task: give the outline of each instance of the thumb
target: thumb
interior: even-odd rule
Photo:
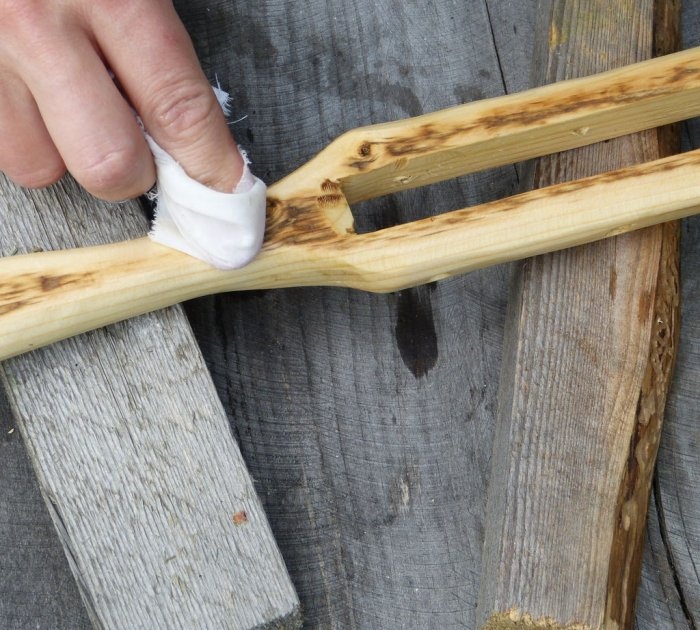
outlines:
[[[209,187],[222,192],[232,193],[241,179],[244,168],[244,161],[229,130],[220,105],[210,85],[202,75],[202,80],[195,82],[190,78],[176,82],[163,91],[164,96],[159,103],[155,103],[152,110],[141,114],[146,129],[160,147],[172,156],[182,167],[190,177]]]

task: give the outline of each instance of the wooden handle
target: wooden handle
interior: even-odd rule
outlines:
[[[303,248],[272,247],[243,270],[231,272],[219,271],[196,259],[143,238],[109,245],[14,256],[0,259],[0,359],[4,359],[80,333],[199,296],[223,291],[323,284],[323,270],[329,263]]]
[[[694,213],[700,199],[700,156],[697,152],[517,196],[369,234],[355,235],[349,203],[572,147],[695,116],[700,114],[700,47],[587,78],[563,82],[514,95],[487,100],[407,120],[357,129],[338,138],[316,157],[269,189],[267,233],[262,253],[245,269],[221,273],[196,260],[143,239],[100,247],[17,256],[0,260],[0,360],[91,329],[195,297],[221,291],[316,285],[339,285],[380,292],[396,290],[493,264],[567,247]]]
[[[6,358],[81,332],[171,304],[178,299],[186,299],[193,272],[206,266],[157,245],[145,238],[111,245],[7,257],[0,261],[0,326],[3,332],[0,338],[0,358]],[[173,280],[182,273],[174,290]]]

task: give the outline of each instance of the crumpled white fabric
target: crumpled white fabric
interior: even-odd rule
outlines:
[[[156,201],[155,218],[149,235],[152,240],[200,259],[219,269],[230,269],[242,267],[251,261],[261,248],[264,235],[266,207],[266,185],[251,173],[247,156],[239,147],[245,163],[243,175],[232,193],[224,193],[209,188],[189,177],[182,167],[144,131],[146,139],[155,159],[157,178],[155,197]],[[217,88],[213,88],[225,114],[228,114],[228,94]]]

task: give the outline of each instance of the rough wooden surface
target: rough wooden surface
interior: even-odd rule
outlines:
[[[76,583],[67,565],[66,558],[40,493],[39,486],[5,396],[4,390],[0,387],[0,508],[0,542],[2,549],[0,556],[0,620],[4,629],[53,628],[82,630],[90,627],[88,615],[82,604]]]
[[[188,308],[194,326],[297,587],[309,628],[472,628],[483,534],[482,522],[493,411],[508,268],[496,269],[383,297],[339,289],[307,289],[224,296],[203,300]],[[359,125],[415,115],[471,99],[502,94],[505,88],[490,29],[531,29],[517,5],[507,20],[490,22],[486,2],[469,2],[469,6],[426,3],[314,1],[304,4],[266,0],[251,8],[244,3],[217,3],[221,29],[232,29],[231,48],[212,50],[206,43],[221,37],[201,2],[179,3],[207,65],[232,90],[236,115],[249,117],[234,128],[250,150],[257,171],[271,182],[308,159],[342,131]],[[517,184],[514,167],[505,167],[493,172],[359,206],[355,210],[365,230],[510,194]],[[529,61],[520,58],[522,72]]]
[[[1,373],[15,418],[39,480],[39,484],[93,624],[101,628],[137,628],[210,627],[243,629],[295,624],[299,603],[196,343],[180,308],[172,308],[6,361]],[[92,201],[67,180],[47,192],[23,192],[2,179],[0,183],[0,213],[3,225],[0,248],[5,253],[109,241],[142,233],[146,223],[138,204],[110,206]]]
[[[499,412],[489,493],[486,536],[478,618],[485,628],[525,628],[534,623],[553,628],[631,628],[639,578],[646,511],[665,401],[671,377],[678,336],[678,225],[657,227],[596,244],[534,259],[521,266],[505,337]],[[665,3],[668,19],[655,21],[655,2],[582,0],[574,3],[547,0],[540,3],[538,36],[543,40],[542,65],[545,81],[567,78],[646,58],[653,54],[655,28],[676,33],[665,45],[678,44],[679,3]],[[673,149],[671,141],[660,148],[656,133],[645,133],[538,160],[535,171],[536,188],[658,156]]]
[[[188,307],[228,412],[303,603],[309,628],[474,628],[485,503],[509,270],[505,267],[394,296],[364,297],[351,291],[303,290],[210,298]],[[269,182],[302,163],[343,129],[528,87],[536,3],[519,0],[470,0],[466,3],[312,2],[304,6],[284,0],[270,0],[254,5],[216,1],[180,2],[210,76],[234,92],[236,115],[248,118],[232,126]],[[700,613],[700,583],[694,571],[700,549],[696,444],[700,347],[697,306],[700,221],[685,222],[683,270],[684,323],[676,375],[663,435],[638,610],[638,630],[691,630]],[[3,475],[0,481],[0,617],[3,628],[69,630],[88,627],[75,586],[50,527],[17,432],[2,436]],[[516,169],[504,168],[417,196],[407,193],[378,205],[354,208],[367,227],[396,221],[399,207],[408,218],[510,194],[517,186]],[[700,44],[700,3],[684,2],[685,47]],[[408,366],[428,371],[417,381]],[[688,126],[697,147],[700,128]],[[14,426],[0,408],[3,426]],[[252,378],[263,374],[258,390]]]
[[[693,218],[683,222],[681,237],[682,252],[681,267],[682,305],[680,343],[673,385],[670,393],[661,441],[647,530],[648,534],[643,569],[643,576],[637,604],[637,630],[651,628],[695,630],[700,622],[700,582],[697,569],[700,558],[700,495],[698,477],[700,462],[697,447],[699,435],[697,418],[700,405],[700,299],[700,220]],[[683,46],[688,47],[700,44],[700,3],[683,2]],[[700,123],[696,120],[685,126],[685,149],[700,146]]]
[[[683,310],[680,343],[674,384],[670,393],[658,457],[657,469],[650,509],[642,580],[637,605],[637,628],[680,628],[694,630],[700,618],[700,583],[696,569],[700,552],[700,515],[698,511],[698,472],[700,465],[695,447],[698,439],[697,411],[698,407],[698,363],[700,359],[700,304],[697,297],[700,286],[700,269],[697,262],[700,256],[700,221],[694,220],[685,223],[682,233],[683,261],[681,269]]]

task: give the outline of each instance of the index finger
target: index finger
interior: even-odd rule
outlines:
[[[133,0],[119,0],[116,12],[103,8],[110,3],[93,3],[89,18],[102,51],[128,97],[141,117],[148,132],[160,146],[180,163],[189,176],[212,188],[231,193],[242,176],[243,162],[212,89],[200,66],[190,39],[171,2],[164,0],[137,1]]]

